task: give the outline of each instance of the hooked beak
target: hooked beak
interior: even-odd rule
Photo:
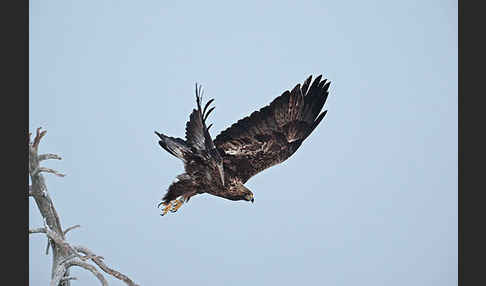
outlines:
[[[224,185],[224,172],[223,167],[222,165],[218,165],[218,169],[220,176],[223,187]]]

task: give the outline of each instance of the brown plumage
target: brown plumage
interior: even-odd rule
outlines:
[[[206,193],[232,200],[254,201],[253,193],[248,189],[244,185],[252,176],[274,165],[281,163],[295,153],[302,143],[312,132],[323,119],[327,111],[321,112],[328,96],[328,90],[330,83],[318,75],[311,85],[312,75],[302,85],[298,84],[290,91],[286,91],[268,105],[235,123],[212,140],[206,122],[208,116],[215,107],[208,109],[213,99],[202,108],[202,99],[201,88],[196,85],[196,95],[197,109],[193,110],[186,125],[186,140],[166,136],[155,131],[160,139],[159,144],[170,153],[184,161],[185,173],[177,176],[177,180],[171,185],[162,200],[163,209],[162,216],[169,211],[175,212],[185,202],[197,194]]]

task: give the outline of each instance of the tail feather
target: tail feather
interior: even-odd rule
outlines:
[[[159,141],[159,145],[168,152],[175,156],[176,157],[181,159],[185,162],[185,154],[189,153],[190,152],[190,148],[184,140],[179,138],[169,137],[155,131],[155,134],[159,136],[160,140]]]

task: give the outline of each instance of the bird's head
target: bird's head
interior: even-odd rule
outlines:
[[[243,185],[243,184],[239,183],[235,186],[237,195],[236,198],[236,200],[242,200],[254,202],[254,194],[247,188]]]

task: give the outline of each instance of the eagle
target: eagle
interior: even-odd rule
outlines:
[[[214,99],[209,100],[202,109],[203,92],[201,86],[196,83],[196,105],[197,109],[193,109],[185,130],[185,139],[170,137],[155,131],[159,139],[158,144],[168,152],[183,161],[185,172],[177,176],[175,180],[169,187],[158,207],[162,207],[162,216],[170,211],[175,212],[194,195],[206,193],[234,201],[242,200],[254,202],[254,194],[244,184],[253,176],[270,167],[283,162],[296,152],[303,142],[314,130],[326,115],[327,110],[321,111],[327,99],[330,83],[319,74],[312,82],[312,74],[301,84],[297,84],[291,91],[287,90],[277,97],[268,105],[238,121],[222,132],[213,140],[209,132],[212,125],[206,126],[206,120],[215,107],[210,107]]]

